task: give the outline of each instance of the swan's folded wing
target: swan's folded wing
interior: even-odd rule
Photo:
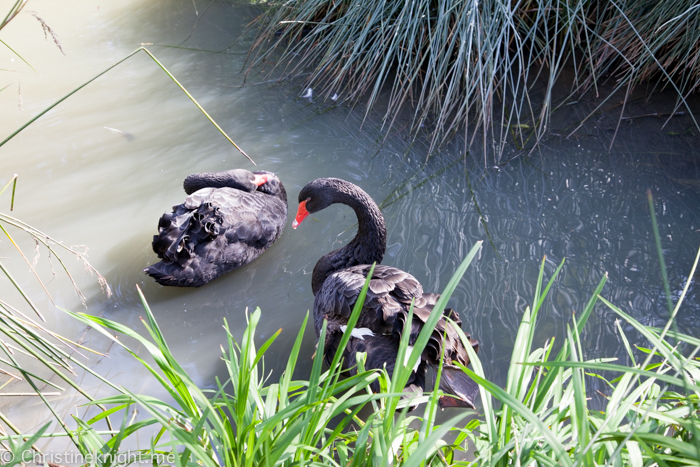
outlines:
[[[444,355],[447,363],[457,361],[465,366],[469,364],[468,355],[461,341],[458,330],[462,324],[459,314],[451,308],[444,308],[442,317],[438,320],[423,353],[432,365],[439,363],[440,356]],[[414,304],[414,317],[411,327],[410,343],[415,342],[424,325],[429,319],[440,296],[432,293],[426,293]],[[393,333],[398,340],[404,329],[404,324],[408,316],[408,308],[404,308],[397,317]],[[470,340],[473,347],[478,351],[478,342],[471,339],[468,332],[465,336]],[[443,340],[445,344],[443,351]]]
[[[377,265],[369,286],[362,313],[356,327],[366,327],[377,333],[390,333],[394,327],[396,319],[409,304],[414,296],[419,300],[422,289],[418,281],[409,274],[394,267]],[[333,274],[326,279],[314,302],[314,314],[317,319],[316,325],[318,333],[324,317],[330,320],[336,320],[345,325],[348,320],[371,267],[367,265],[360,265],[341,270]]]
[[[337,321],[343,324],[347,323],[355,303],[364,284],[365,278],[363,275],[351,270],[352,268],[337,272],[328,277],[325,281],[322,288],[316,296],[314,303],[314,314],[318,321],[317,326],[317,331],[320,331],[320,324],[324,318],[330,321]]]
[[[190,209],[197,209],[206,204],[211,205],[218,215],[219,230],[226,232],[226,237],[229,243],[242,242],[254,248],[265,249],[279,237],[286,223],[286,205],[280,199],[257,192],[250,193],[230,188],[205,188],[194,193],[187,198],[184,205]]]
[[[479,386],[464,372],[460,368],[450,365],[444,365],[442,375],[440,382],[439,388],[445,393],[456,397],[444,396],[439,399],[439,404],[441,408],[450,407],[475,408],[475,401],[479,395]]]

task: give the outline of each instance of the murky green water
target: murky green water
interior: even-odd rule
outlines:
[[[43,35],[38,21],[25,12],[0,35],[37,69],[37,75],[5,49],[1,56],[0,86],[0,126],[3,138],[51,103],[146,42],[149,48],[261,168],[280,174],[290,198],[290,225],[300,187],[316,177],[339,177],[355,182],[384,205],[389,237],[384,263],[412,272],[428,291],[441,291],[473,243],[484,239],[484,246],[450,301],[463,317],[463,328],[481,342],[481,354],[488,376],[504,384],[514,337],[523,311],[532,300],[540,261],[546,256],[546,278],[564,257],[567,262],[539,318],[537,345],[552,337],[562,341],[572,314],[581,311],[604,273],[610,276],[602,295],[646,324],[663,325],[667,315],[645,191],[652,191],[674,298],[681,292],[700,243],[700,136],[687,115],[678,116],[662,129],[663,117],[642,117],[623,121],[611,153],[608,149],[620,110],[600,112],[571,140],[551,135],[529,159],[525,153],[501,167],[484,170],[483,155],[477,146],[466,156],[459,141],[427,159],[423,143],[411,145],[399,131],[381,144],[380,115],[372,113],[363,124],[363,112],[300,97],[302,82],[264,83],[270,78],[254,72],[243,86],[242,71],[251,36],[234,43],[257,12],[223,2],[161,1],[87,2],[34,0],[28,5],[56,31],[65,55]],[[216,376],[225,378],[218,345],[225,344],[224,317],[238,337],[245,327],[245,308],[261,307],[264,316],[258,337],[262,342],[279,328],[284,330],[266,359],[266,368],[279,375],[306,311],[311,308],[310,274],[318,258],[353,237],[354,214],[348,208],[333,205],[294,231],[289,224],[281,239],[258,260],[197,290],[162,288],[141,272],[157,259],[149,246],[161,214],[184,199],[181,183],[187,173],[251,167],[145,53],[139,53],[65,101],[0,149],[0,185],[16,173],[20,175],[14,215],[68,245],[88,244],[92,264],[105,275],[115,294],[108,299],[74,261],[68,262],[88,300],[87,313],[104,316],[143,331],[138,317],[144,315],[134,285],[141,287],[177,357],[202,385],[213,386]],[[5,239],[0,254],[48,317],[52,329],[71,338],[82,335],[87,343],[109,354],[109,358],[89,358],[96,370],[132,390],[163,394],[127,353],[108,344],[55,309]],[[598,305],[585,331],[585,358],[625,355],[612,313]],[[45,252],[39,266],[57,305],[85,312],[64,276],[53,278]],[[597,105],[584,100],[555,114],[552,132],[565,134]],[[673,96],[663,94],[651,100],[637,99],[626,107],[628,117],[673,110]],[[700,327],[698,287],[692,284],[678,326],[694,335]],[[31,426],[49,417],[7,398],[1,406]],[[310,367],[316,338],[308,329],[299,377]],[[5,278],[1,279],[3,300],[21,303]],[[56,402],[64,413],[74,412],[78,398],[62,398]],[[219,53],[161,47],[178,44]],[[103,387],[87,377],[80,383],[95,389]],[[9,197],[2,196],[2,212],[8,212]],[[25,240],[19,244],[30,253],[34,244]],[[630,339],[644,345],[630,329]]]

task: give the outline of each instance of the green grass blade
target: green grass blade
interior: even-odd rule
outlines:
[[[652,225],[659,261],[667,305],[669,316],[673,316],[673,308],[672,297],[669,284],[667,271],[664,259],[658,228],[658,224],[656,218],[651,190],[647,190],[647,195]]]
[[[564,465],[568,466],[572,465],[566,450],[560,441],[544,423],[529,409],[523,404],[505,391],[493,383],[481,377],[467,368],[460,365],[463,371],[475,381],[502,402],[508,405],[521,416],[529,422],[536,426],[539,432],[549,444],[556,454],[559,462]]]
[[[344,332],[335,355],[330,365],[330,371],[333,372],[338,365],[348,342],[351,336],[351,332],[355,327],[361,313],[369,286],[370,281],[374,272],[375,264],[373,264],[369,271],[364,285],[355,303],[353,310],[349,319],[348,319],[346,331]],[[321,341],[319,337],[319,346]]]
[[[45,322],[46,320],[33,302],[29,297],[19,285],[11,274],[8,269],[7,270],[0,260],[0,268],[10,281],[15,288],[41,320]]]
[[[9,50],[23,62],[32,69],[35,73],[39,74],[37,70],[26,60],[17,52],[5,42],[2,40],[0,40],[0,44],[1,43],[6,46]]]
[[[13,185],[13,194],[15,190],[16,183],[18,176],[19,175],[15,174],[13,176],[0,191],[0,195],[2,195],[7,189],[10,185]],[[14,194],[13,197],[14,199]]]
[[[30,125],[40,118],[55,107],[86,86],[122,63],[141,51],[145,52],[171,79],[190,99],[195,105],[228,141],[243,155],[254,165],[256,165],[254,161],[233,141],[194,98],[166,68],[162,64],[159,60],[144,47],[140,47],[84,83],[67,94],[55,102],[35,116],[3,140],[0,143],[1,147]]]
[[[541,411],[543,405],[552,386],[559,377],[558,372],[549,372],[542,382],[534,405],[533,412],[537,413]],[[608,277],[607,272],[601,279],[599,283],[587,304],[577,323],[578,329],[583,329],[589,317],[592,312],[606,282]],[[563,361],[567,360],[570,349],[566,341],[555,358],[555,361]]]
[[[424,325],[417,339],[413,346],[413,350],[406,364],[406,368],[413,368],[416,364],[432,333],[439,319],[442,318],[444,309],[452,294],[461,280],[468,267],[477,254],[482,245],[483,241],[477,241],[455,272],[441,294],[432,311],[430,316]],[[403,374],[404,377],[397,384],[401,387],[405,386],[410,373],[408,374]],[[464,347],[470,347],[471,344],[466,343]]]
[[[624,373],[629,372],[640,376],[644,376],[650,378],[655,378],[673,385],[683,387],[685,379],[678,378],[668,375],[626,366],[624,365],[617,365],[605,363],[585,362],[568,362],[553,361],[542,363],[523,363],[523,365],[536,366],[540,366],[555,368],[583,368],[591,370],[620,372]],[[688,384],[688,388],[694,391],[700,391],[700,385],[694,384]]]

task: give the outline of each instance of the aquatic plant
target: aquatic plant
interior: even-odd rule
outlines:
[[[700,458],[700,384],[700,362],[696,357],[700,347],[700,339],[670,330],[675,312],[664,330],[644,326],[600,295],[608,277],[603,277],[580,316],[567,326],[567,338],[553,360],[554,339],[533,350],[533,338],[539,309],[552,281],[540,296],[544,264],[543,260],[532,310],[525,310],[516,338],[505,390],[488,380],[475,353],[472,362],[474,370],[464,369],[481,387],[484,417],[462,434],[474,444],[476,453],[472,465],[627,465],[631,466],[678,465]],[[617,358],[603,358],[584,361],[580,335],[598,300],[601,301],[650,342],[652,348],[636,347],[647,356],[639,364],[619,321],[617,327],[628,353],[630,364],[611,364]],[[592,377],[603,380],[608,391],[598,393],[604,407],[588,405],[594,398],[585,381]],[[690,284],[690,278],[675,308],[676,314]],[[694,275],[700,256],[699,249],[690,277]],[[502,403],[500,409],[495,409],[494,399]],[[611,373],[615,376],[611,381],[602,375]],[[562,262],[552,279],[560,272]]]
[[[367,113],[378,104],[386,105],[383,122],[386,131],[393,126],[406,127],[414,137],[426,130],[431,142],[430,151],[454,135],[462,134],[466,145],[471,145],[476,135],[483,144],[485,165],[489,151],[497,161],[509,137],[520,147],[539,140],[546,134],[553,111],[589,91],[599,94],[601,83],[612,83],[614,89],[601,99],[599,108],[619,91],[624,93],[625,103],[638,84],[649,82],[652,89],[671,87],[677,94],[676,107],[686,110],[700,129],[685,99],[700,86],[700,2],[696,0],[648,1],[532,0],[383,1],[349,0],[329,2],[322,0],[300,0],[292,2],[270,1],[268,11],[258,19],[261,28],[251,48],[248,73],[260,64],[280,78],[305,76],[304,89],[313,88],[315,95],[348,103],[352,106],[364,105]],[[553,91],[567,65],[574,70],[571,90],[564,99],[555,99]],[[384,88],[388,91],[388,99],[379,99]],[[410,116],[404,124],[402,111],[406,109]]]
[[[65,384],[91,402],[95,399],[73,380],[78,368],[93,375],[106,384],[114,386],[110,382],[90,369],[80,358],[86,353],[96,353],[90,349],[47,328],[43,314],[33,300],[23,289],[9,267],[0,260],[1,281],[6,284],[0,297],[0,348],[5,358],[0,358],[2,365],[0,373],[8,377],[0,389],[19,383],[24,386],[20,391],[10,394],[5,392],[0,395],[27,396],[38,396],[60,423],[61,419],[47,396],[61,395],[67,389],[59,384]],[[81,302],[85,304],[85,299],[61,255],[72,254],[84,267],[87,272],[94,275],[105,293],[109,295],[111,291],[104,277],[88,262],[85,251],[75,246],[69,247],[31,226],[8,214],[0,212],[0,230],[9,243],[21,257],[46,294],[50,302],[56,304],[35,268],[42,247],[58,263],[73,287]],[[35,258],[31,262],[11,233],[13,229],[23,235],[29,236],[35,242]],[[0,191],[1,196],[11,187],[10,211],[14,204],[15,192],[18,176],[14,175]],[[0,419],[8,429],[19,435],[20,429],[4,414],[0,412]],[[12,446],[2,445],[7,450],[12,450]],[[30,446],[37,451],[33,440]],[[101,409],[106,410],[101,404],[97,404]],[[37,315],[32,317],[26,311]],[[47,387],[56,391],[46,391]]]
[[[281,332],[276,333],[257,350],[254,341],[256,327],[261,317],[259,308],[247,316],[248,324],[240,345],[235,342],[225,321],[224,326],[228,336],[228,349],[222,349],[222,357],[229,374],[229,380],[219,383],[216,391],[201,391],[173,356],[144,297],[140,295],[147,316],[142,321],[154,343],[130,329],[113,321],[85,314],[67,313],[97,330],[136,357],[166,390],[173,403],[134,393],[123,387],[119,394],[96,401],[102,404],[116,404],[110,413],[124,412],[123,420],[133,403],[143,407],[152,418],[123,425],[118,436],[104,442],[94,426],[103,419],[101,414],[86,422],[78,420],[79,427],[73,436],[86,441],[80,448],[84,454],[113,452],[114,444],[128,435],[147,426],[156,425],[152,446],[140,454],[148,460],[164,454],[178,456],[178,466],[196,462],[207,466],[276,465],[295,465],[305,463],[352,465],[381,464],[429,460],[438,455],[439,441],[450,428],[470,412],[463,412],[454,417],[451,424],[435,428],[434,420],[437,403],[437,390],[431,396],[405,400],[403,390],[416,362],[407,361],[402,365],[397,364],[393,372],[360,369],[357,375],[341,379],[341,354],[350,337],[350,331],[345,333],[335,357],[327,370],[322,372],[325,327],[320,337],[309,379],[305,381],[292,381],[308,317],[304,319],[288,359],[286,369],[277,382],[265,385],[263,355]],[[421,354],[451,294],[481,246],[480,242],[472,248],[448,285],[414,345]],[[158,367],[153,367],[135,353],[110,331],[133,338],[147,350]],[[369,283],[367,279],[347,326],[352,330],[359,316]],[[407,416],[408,404],[430,401],[423,418]],[[403,361],[409,341],[407,332],[400,345],[398,361]],[[373,408],[371,415],[363,420],[358,414],[368,404]],[[376,379],[383,392],[374,395],[368,387]],[[410,425],[419,419],[424,424],[419,432]]]
[[[603,277],[580,316],[568,326],[566,339],[554,358],[554,341],[534,347],[534,332],[540,310],[563,265],[563,261],[543,288],[544,265],[542,261],[531,308],[527,307],[517,332],[505,389],[489,380],[477,355],[471,350],[472,369],[462,369],[480,385],[481,415],[465,424],[461,421],[473,411],[463,411],[444,423],[435,425],[440,370],[437,374],[433,392],[419,398],[424,404],[422,415],[409,415],[401,388],[412,367],[411,362],[397,367],[391,376],[384,371],[365,371],[361,364],[357,375],[342,380],[338,356],[326,371],[322,371],[323,335],[308,380],[292,380],[307,320],[303,322],[289,356],[285,371],[274,384],[264,377],[264,357],[279,331],[257,349],[253,337],[262,312],[251,313],[240,345],[235,342],[227,326],[228,348],[221,351],[230,378],[213,391],[200,390],[173,356],[143,295],[141,299],[147,317],[142,320],[150,339],[112,320],[65,311],[131,352],[167,391],[172,403],[113,385],[116,395],[87,403],[113,406],[87,421],[76,418],[77,428],[69,432],[82,454],[96,460],[98,465],[108,465],[120,455],[120,446],[130,435],[149,427],[151,446],[132,453],[132,459],[188,465],[227,466],[252,465],[487,465],[674,465],[692,462],[700,453],[700,413],[699,408],[700,340],[671,329],[700,260],[699,251],[687,282],[663,330],[644,326],[601,296],[607,277]],[[650,342],[650,347],[636,347],[646,357],[639,363],[619,323],[618,329],[628,351],[629,364],[612,364],[613,359],[583,360],[581,332],[596,306],[601,301]],[[475,245],[448,285],[437,308],[438,316],[480,245]],[[602,407],[588,405],[592,395],[587,389],[591,376],[603,380],[608,390],[601,393]],[[28,441],[55,434],[39,432],[33,436],[3,436],[0,440],[14,443],[7,448],[19,451]],[[153,366],[131,351],[120,336],[128,336],[144,347],[157,365]],[[99,429],[109,415],[121,418],[120,429]],[[136,403],[150,416],[139,421],[128,415]],[[426,326],[414,346],[424,346],[435,322]],[[366,283],[348,327],[355,325],[368,284]],[[382,391],[374,395],[367,388],[376,379]],[[408,343],[404,338],[399,351],[405,353]]]

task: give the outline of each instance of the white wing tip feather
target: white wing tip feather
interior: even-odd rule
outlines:
[[[410,346],[407,346],[406,352],[404,356],[404,366],[407,365],[413,351],[413,346],[409,345]],[[417,361],[415,365],[414,364],[413,372],[416,372],[421,362],[421,357],[419,356]]]
[[[369,336],[373,337],[376,335],[368,328],[354,328],[351,333],[351,336],[357,338],[361,340],[364,340],[364,336]],[[345,333],[347,329],[347,325],[342,325],[341,327],[340,325],[340,330],[344,333]]]

